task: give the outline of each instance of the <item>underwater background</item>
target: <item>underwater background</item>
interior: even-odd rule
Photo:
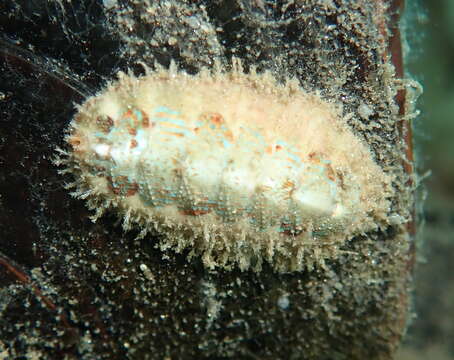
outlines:
[[[450,0],[408,1],[407,6],[406,30],[407,42],[407,70],[410,76],[422,84],[425,91],[418,101],[418,109],[422,112],[414,122],[416,156],[419,163],[419,174],[422,178],[421,191],[426,198],[423,202],[422,219],[418,240],[419,246],[418,261],[415,274],[414,315],[406,339],[397,359],[424,359],[441,360],[454,359],[454,264],[452,260],[454,253],[454,81],[454,2]]]

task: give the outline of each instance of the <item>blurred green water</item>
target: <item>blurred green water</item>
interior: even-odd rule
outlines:
[[[449,0],[408,1],[407,8],[407,40],[409,52],[407,56],[407,69],[412,77],[419,81],[424,86],[424,93],[419,100],[418,107],[421,111],[421,116],[414,122],[416,147],[420,175],[429,169],[432,175],[422,182],[428,195],[424,205],[423,217],[425,222],[420,235],[419,261],[416,272],[414,308],[416,314],[408,333],[406,341],[397,358],[401,360],[412,359],[428,359],[435,360],[454,359],[454,265],[452,260],[454,256],[454,0]]]

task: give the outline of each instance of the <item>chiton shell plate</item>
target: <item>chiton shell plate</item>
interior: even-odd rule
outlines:
[[[194,76],[172,70],[159,70],[142,77],[120,74],[119,79],[78,107],[78,111],[70,125],[66,139],[69,146],[66,160],[62,161],[76,179],[74,196],[86,198],[90,208],[96,209],[94,220],[107,208],[115,208],[124,219],[125,230],[135,224],[145,232],[156,231],[163,235],[159,243],[161,248],[181,251],[189,247],[191,256],[200,256],[208,268],[238,266],[242,269],[261,269],[263,261],[267,261],[278,271],[301,270],[324,248],[337,248],[353,236],[376,228],[386,217],[389,205],[390,179],[374,161],[370,151],[340,115],[340,108],[300,89],[296,81],[280,84],[269,74],[244,74],[239,66],[229,72],[203,71]]]

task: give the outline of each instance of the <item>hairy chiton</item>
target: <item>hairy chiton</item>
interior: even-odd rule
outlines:
[[[340,108],[304,91],[293,80],[281,85],[269,74],[244,73],[238,65],[228,72],[205,70],[194,76],[173,70],[159,70],[142,77],[120,74],[118,80],[80,106],[70,125],[66,139],[69,148],[57,162],[66,166],[64,171],[74,173],[74,196],[86,199],[89,207],[96,210],[94,221],[108,208],[115,208],[124,219],[125,230],[136,224],[142,229],[141,237],[150,231],[162,234],[159,244],[163,250],[171,248],[178,252],[190,248],[189,256],[200,256],[207,268],[238,266],[242,269],[261,269],[263,261],[267,261],[278,271],[302,270],[317,255],[325,257],[355,235],[375,229],[381,223],[385,223],[389,205],[390,179],[374,161],[369,148],[352,131],[340,114]]]

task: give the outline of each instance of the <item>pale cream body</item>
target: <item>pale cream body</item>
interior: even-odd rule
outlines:
[[[305,254],[312,253],[316,248],[337,247],[355,235],[372,230],[385,223],[389,205],[390,179],[374,161],[368,148],[350,129],[340,114],[339,108],[303,91],[293,81],[281,86],[269,75],[245,75],[239,69],[228,73],[202,73],[195,76],[169,71],[155,72],[141,78],[123,75],[100,94],[87,100],[80,108],[71,126],[68,142],[72,145],[71,162],[78,165],[79,194],[88,193],[90,207],[113,206],[125,217],[125,223],[136,222],[147,231],[153,229],[164,235],[160,248],[192,249],[191,255],[201,255],[206,267],[227,266],[237,263],[243,270],[251,266],[259,270],[264,258],[281,271],[297,270],[305,267]]]

